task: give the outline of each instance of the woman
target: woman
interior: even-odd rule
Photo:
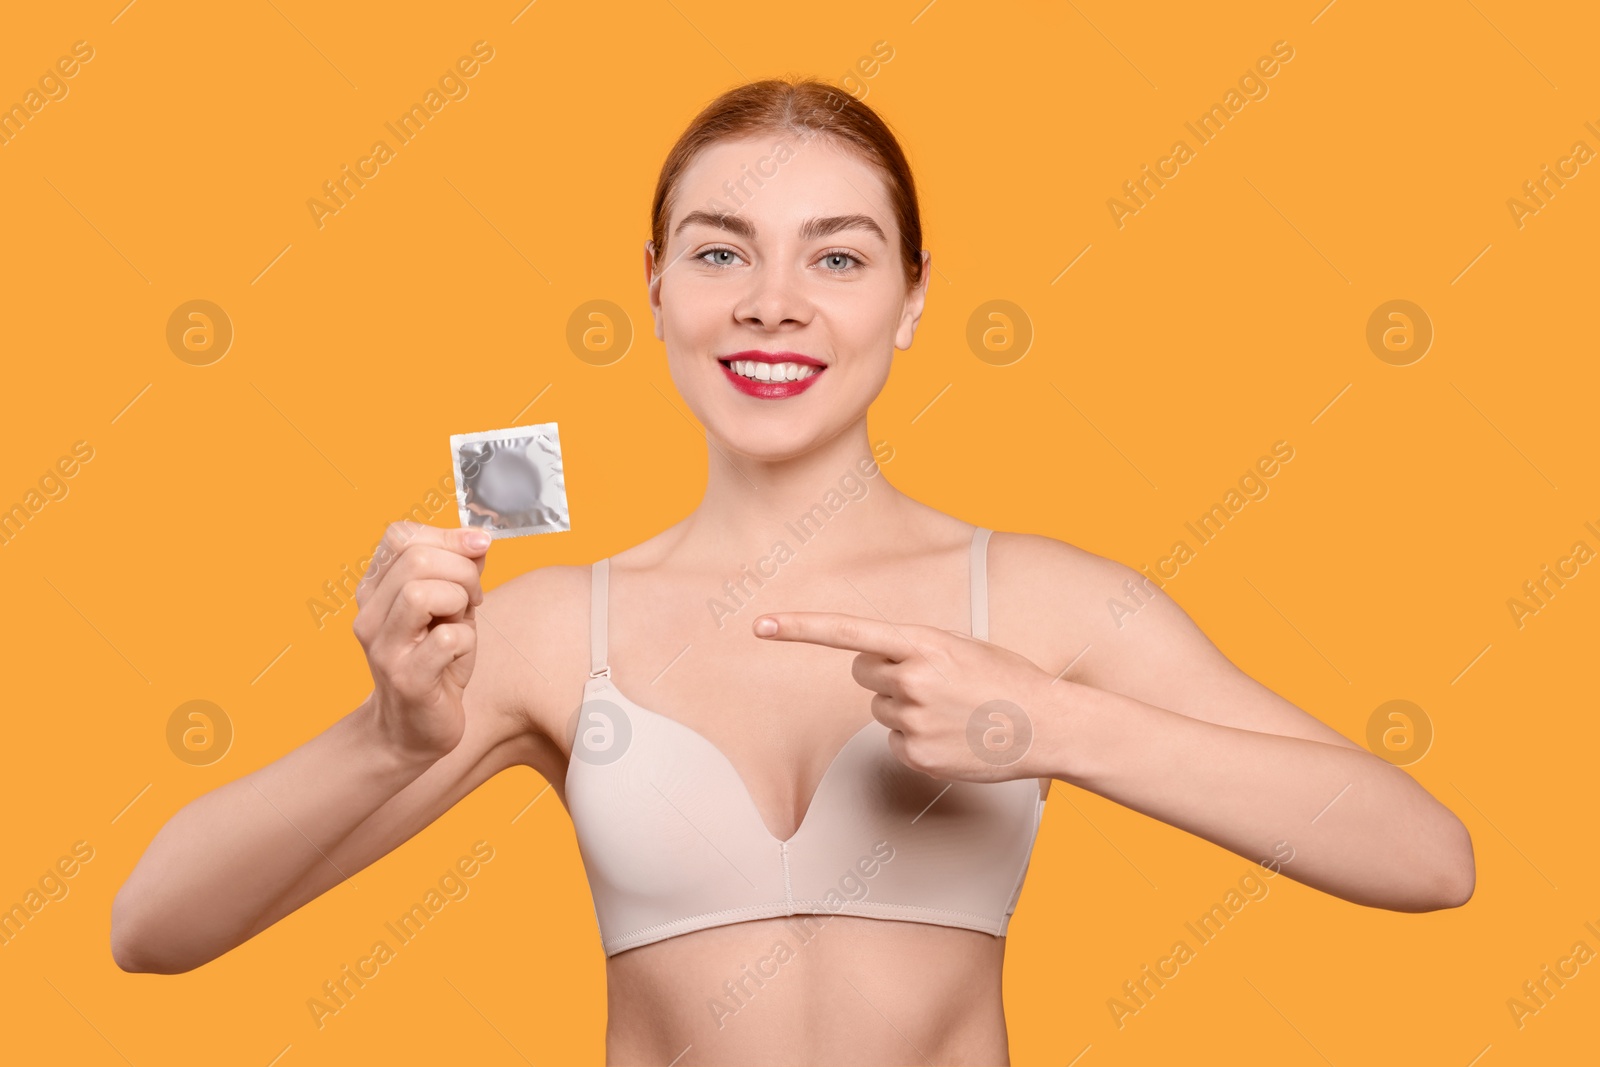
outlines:
[[[892,453],[867,439],[866,414],[922,317],[929,271],[911,175],[896,140],[870,108],[817,82],[762,81],[729,91],[706,108],[671,151],[659,179],[644,262],[651,308],[675,385],[708,434],[708,482],[699,507],[659,535],[590,567],[540,567],[484,593],[481,532],[397,523],[360,588],[355,626],[376,683],[361,707],[276,762],[188,804],[158,834],[114,902],[113,953],[123,969],[170,973],[191,969],[229,950],[395,848],[501,769],[526,764],[548,780],[571,812],[593,892],[609,980],[608,1062],[676,1064],[757,1062],[1008,1063],[1001,988],[1004,939],[1052,779],[1073,783],[1269,865],[1325,892],[1368,905],[1413,912],[1464,904],[1475,882],[1470,838],[1460,821],[1410,778],[1237,671],[1171,600],[1128,568],[1044,536],[979,529],[900,494],[877,466]],[[1115,625],[1104,605],[1132,590],[1142,607]]]

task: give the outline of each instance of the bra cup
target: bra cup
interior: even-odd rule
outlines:
[[[889,751],[887,727],[864,733],[844,752],[814,801],[801,832],[790,844],[789,859],[795,898],[832,901],[843,914],[858,910],[961,913],[998,934],[1033,845],[1038,786],[1034,777],[994,784],[936,780],[904,765]]]
[[[816,789],[803,824],[790,843],[791,865],[800,860],[806,872],[835,880],[842,870],[813,869],[808,865],[814,860],[840,861],[853,864],[859,855],[869,855],[877,842],[902,840],[919,814],[938,793],[942,784],[903,765],[888,748],[889,729],[876,721],[842,750]]]
[[[781,873],[770,838],[740,802],[738,781],[729,782],[730,771],[694,735],[672,728],[670,721],[630,714],[631,735],[625,752],[609,763],[573,758],[566,781],[568,804],[602,931],[626,932],[658,923],[664,917],[739,908],[785,896]]]

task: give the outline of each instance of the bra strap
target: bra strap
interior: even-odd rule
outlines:
[[[988,601],[986,567],[987,545],[992,529],[977,527],[974,532],[971,548],[970,577],[971,635],[980,640],[988,640]]]
[[[609,558],[604,558],[593,563],[591,571],[591,604],[590,625],[591,677],[609,676],[610,670],[607,660],[607,619]]]

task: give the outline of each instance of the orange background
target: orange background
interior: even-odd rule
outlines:
[[[872,411],[871,436],[896,448],[886,473],[902,490],[976,524],[1054,536],[1135,566],[1153,563],[1279,439],[1295,458],[1166,588],[1240,667],[1356,741],[1384,701],[1412,700],[1433,724],[1432,748],[1408,769],[1473,831],[1479,888],[1466,908],[1416,916],[1359,907],[1280,877],[1119,1031],[1105,1005],[1248,869],[1243,858],[1081,790],[1056,787],[1010,937],[1005,989],[1015,1063],[1129,1064],[1266,1057],[1280,1063],[1553,1064],[1593,1058],[1600,971],[1592,962],[1519,1030],[1505,1003],[1581,940],[1600,952],[1600,871],[1591,842],[1600,566],[1591,563],[1519,628],[1506,602],[1580,540],[1600,550],[1594,314],[1600,164],[1590,162],[1520,228],[1506,203],[1600,124],[1595,13],[1585,5],[1243,3],[1201,10],[1108,4],[662,4],[468,3],[357,11],[299,0],[220,5],[108,2],[9,11],[0,41],[0,104],[19,101],[79,39],[95,53],[0,151],[7,216],[0,285],[7,390],[0,506],[19,503],[80,439],[94,454],[0,551],[0,586],[10,607],[0,906],[21,899],[57,858],[87,840],[93,857],[0,953],[7,1058],[89,1064],[596,1063],[603,1053],[604,961],[569,820],[531,771],[501,774],[389,857],[219,960],[181,977],[122,974],[107,948],[111,898],[158,827],[188,800],[278,758],[350,710],[370,688],[347,610],[317,629],[306,604],[446,474],[451,432],[559,421],[573,531],[498,543],[485,584],[549,563],[585,563],[651,536],[697,502],[706,445],[672,388],[648,315],[640,263],[654,178],[669,145],[703,103],[739,81],[796,71],[852,84],[900,133],[918,176],[935,274],[922,330]],[[305,1003],[480,839],[495,849],[470,888],[319,1031]],[[495,56],[343,209],[317,227],[306,205],[480,39]],[[205,767],[175,759],[165,735],[174,708],[198,698],[222,707],[235,733],[225,757]],[[1396,367],[1368,349],[1368,317],[1392,298],[1419,304],[1436,332],[1423,359]],[[217,303],[235,330],[224,358],[195,367],[168,348],[168,317],[194,298]],[[640,336],[608,367],[578,358],[566,339],[575,308],[611,300]],[[997,367],[968,346],[969,319],[989,300],[1013,302],[1034,331],[1024,358]],[[1199,147],[1186,129],[1281,39],[1295,52],[1214,141]],[[1181,137],[1197,154],[1120,229],[1106,204]],[[867,77],[854,65],[882,40],[894,54]]]

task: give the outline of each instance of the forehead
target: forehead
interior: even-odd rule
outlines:
[[[680,176],[667,229],[669,243],[674,227],[690,211],[737,212],[754,223],[759,234],[790,233],[808,218],[859,213],[872,217],[892,239],[895,223],[883,174],[855,152],[826,137],[775,131],[742,139],[719,141],[700,151]]]

